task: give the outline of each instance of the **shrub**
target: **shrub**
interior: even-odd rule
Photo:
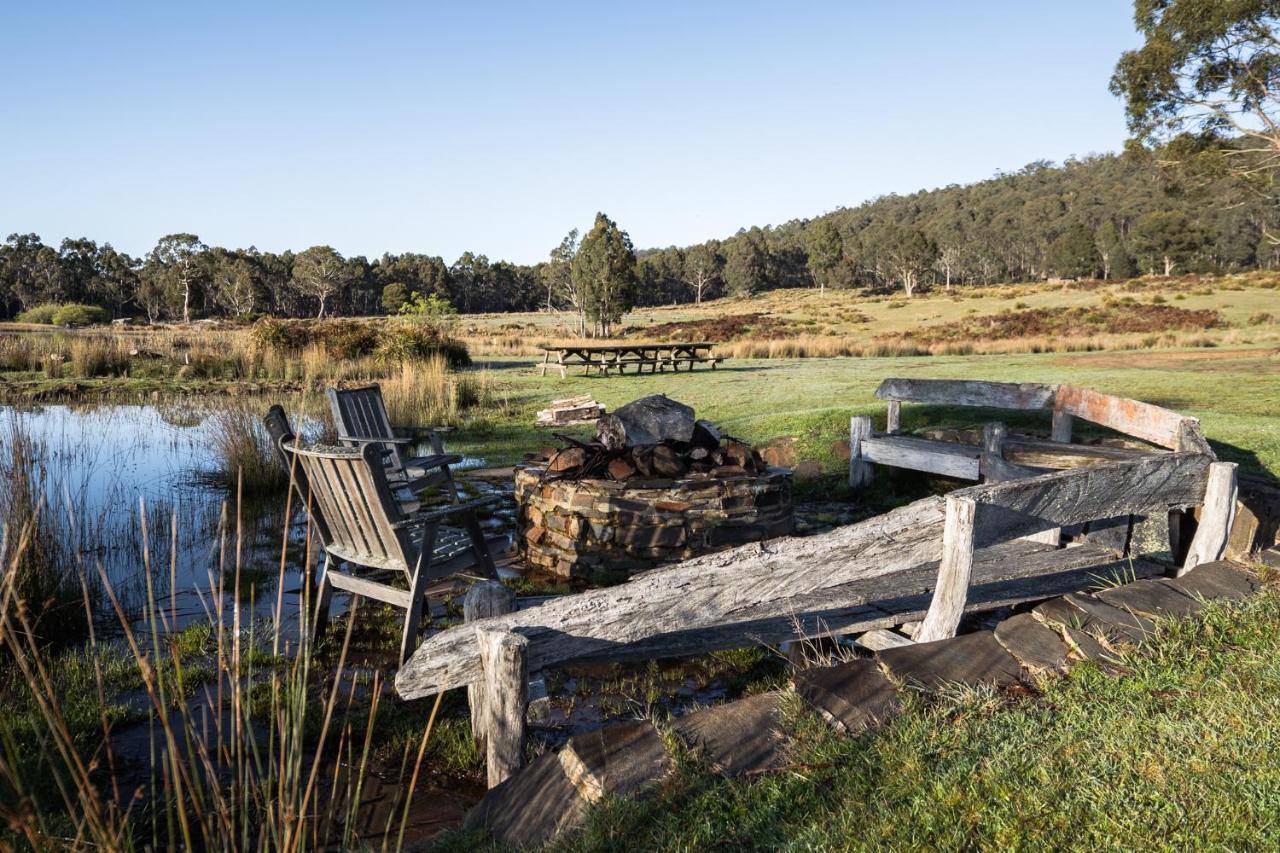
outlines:
[[[63,306],[57,303],[45,303],[19,313],[16,318],[18,322],[49,325],[54,323],[54,317]]]
[[[64,305],[55,313],[52,319],[53,324],[61,327],[92,325],[106,322],[108,316],[106,310],[97,305],[77,304],[73,303]]]
[[[1248,320],[1248,325],[1253,326],[1273,324],[1277,319],[1270,312],[1258,312],[1250,316]]]
[[[444,358],[448,365],[455,368],[468,366],[471,362],[466,346],[459,341],[442,336],[432,328],[412,323],[403,322],[388,324],[380,333],[375,355],[383,363],[403,363],[407,361],[429,359],[438,355]]]

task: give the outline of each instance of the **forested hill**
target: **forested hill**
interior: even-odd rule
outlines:
[[[973,184],[887,197],[806,220],[746,229],[729,238],[688,247],[638,251],[638,263],[618,268],[603,297],[575,283],[573,258],[581,252],[576,231],[551,251],[547,262],[531,266],[491,261],[483,254],[466,253],[451,264],[436,256],[412,254],[344,258],[327,246],[312,247],[296,254],[208,247],[194,234],[166,235],[144,258],[134,258],[85,237],[48,247],[35,234],[12,234],[0,249],[0,318],[51,303],[84,303],[103,307],[106,315],[178,320],[214,316],[374,314],[396,309],[415,293],[440,295],[461,312],[531,310],[550,306],[588,316],[636,304],[666,304],[787,287],[903,289],[1050,278],[1125,277],[1138,273],[1222,272],[1280,265],[1280,253],[1262,234],[1280,229],[1275,204],[1223,185],[1170,188],[1151,158],[1139,153],[1088,157],[1058,166],[1041,162]]]

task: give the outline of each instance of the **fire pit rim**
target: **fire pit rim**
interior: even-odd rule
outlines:
[[[625,480],[591,477],[582,478],[574,477],[558,477],[546,479],[546,484],[565,483],[578,483],[601,487],[612,490],[623,491],[634,489],[647,489],[696,488],[702,485],[706,487],[722,483],[730,483],[738,481],[755,481],[778,477],[792,478],[794,474],[792,469],[779,466],[768,466],[763,472],[716,476],[709,473],[702,476],[673,479],[665,478],[642,479],[638,477],[630,477]],[[526,462],[513,466],[515,473],[531,470],[547,471],[546,463]]]

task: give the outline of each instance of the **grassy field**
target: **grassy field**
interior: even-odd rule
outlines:
[[[827,472],[837,473],[844,463],[832,453],[832,442],[847,436],[849,416],[870,413],[883,424],[885,405],[872,397],[876,387],[885,377],[934,377],[1076,384],[1156,403],[1199,418],[1219,455],[1253,470],[1280,470],[1280,354],[1273,347],[1250,347],[1087,353],[932,357],[734,360],[716,371],[616,377],[538,377],[525,360],[480,360],[507,405],[501,416],[482,415],[453,439],[454,446],[496,464],[511,463],[540,442],[553,441],[548,430],[533,430],[534,412],[552,399],[588,393],[610,408],[647,394],[663,393],[694,406],[701,417],[714,421],[734,435],[756,443],[794,437],[799,457],[817,460]],[[1025,429],[1048,431],[1048,416],[966,410],[941,411],[934,407],[905,405],[903,411],[903,429],[940,423],[978,423],[996,416]]]

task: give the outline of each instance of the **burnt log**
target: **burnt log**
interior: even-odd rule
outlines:
[[[687,468],[680,454],[672,448],[662,445],[657,445],[652,452],[652,467],[655,474],[667,478],[677,478],[686,474]]]
[[[610,461],[607,467],[608,474],[615,480],[623,480],[635,475],[637,470],[628,457],[619,457]]]
[[[582,466],[586,459],[586,451],[580,447],[570,447],[556,453],[548,464],[548,470],[557,473],[567,471]]]
[[[667,441],[689,443],[693,437],[695,425],[694,410],[690,407],[661,395],[651,395],[625,405],[599,420],[597,430],[600,442],[611,451],[643,445],[655,445]]]

